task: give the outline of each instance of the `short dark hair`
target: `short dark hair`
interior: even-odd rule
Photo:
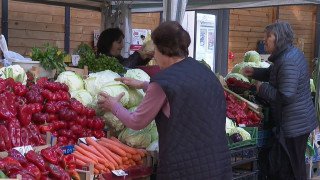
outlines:
[[[183,58],[188,57],[189,51],[188,53],[188,48],[190,44],[191,40],[188,32],[184,30],[182,26],[177,22],[173,21],[169,21],[161,24],[152,32],[151,37],[158,50],[163,54],[170,57],[179,57]]]
[[[269,25],[265,28],[264,32],[268,34],[272,32],[275,36],[275,50],[280,50],[281,48],[282,47],[286,45],[292,45],[294,38],[294,34],[292,29],[289,23],[283,21],[281,22],[277,22]]]
[[[110,52],[112,45],[113,42],[119,40],[120,37],[124,38],[124,35],[120,28],[109,28],[105,30],[100,34],[99,40],[98,38],[97,48],[97,52],[98,54],[102,53],[103,54],[110,54]]]

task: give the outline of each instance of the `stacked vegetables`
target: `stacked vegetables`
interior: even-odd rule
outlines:
[[[109,172],[112,170],[120,169],[124,169],[138,164],[139,165],[143,164],[142,157],[146,156],[147,152],[143,149],[135,149],[128,146],[122,143],[116,138],[112,137],[111,139],[103,138],[96,142],[91,138],[86,138],[87,145],[81,143],[79,146],[75,146],[75,152],[72,154],[77,158],[76,163],[80,167],[86,166],[87,163],[91,163],[94,164],[94,173],[96,174]]]

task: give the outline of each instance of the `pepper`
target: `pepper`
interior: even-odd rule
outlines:
[[[77,113],[73,110],[66,107],[62,108],[59,112],[59,116],[60,120],[67,121],[72,121],[76,119],[77,117]]]
[[[49,114],[49,116],[50,122],[57,121],[58,120],[58,116],[55,114]]]
[[[37,123],[41,123],[50,122],[50,118],[48,113],[36,112],[38,113],[34,113],[32,116],[32,120]]]
[[[87,108],[87,117],[93,117],[95,114],[96,113],[94,109],[90,108]]]
[[[57,139],[57,143],[58,142],[66,143],[67,141],[67,137],[63,136],[59,136]]]
[[[9,178],[12,178],[17,179],[18,175],[21,175],[22,179],[23,180],[35,180],[35,177],[33,175],[29,174],[28,174],[25,172],[17,171],[19,172],[11,173],[9,176]],[[26,170],[28,173],[30,172]]]
[[[58,132],[56,131],[52,131],[51,134],[52,136],[57,137],[58,136]]]
[[[92,133],[95,138],[100,139],[102,137],[106,137],[106,135],[104,131],[100,129],[101,130],[93,130]]]
[[[40,155],[34,151],[32,150],[27,152],[25,156],[28,161],[34,163],[41,171],[45,171],[46,170],[45,168],[45,164],[44,160],[41,155]]]
[[[5,142],[3,137],[1,135],[0,138],[0,151],[4,151],[6,148]]]
[[[21,166],[21,165],[17,160],[12,157],[6,156],[8,157],[5,157],[2,161],[4,165],[5,166],[11,164],[19,166]]]
[[[35,165],[31,163],[27,163],[24,167],[25,169],[34,175],[36,180],[40,180],[41,176],[41,172],[39,168]]]
[[[42,96],[40,91],[41,91],[40,89],[36,89],[34,90],[30,90],[25,94],[25,98],[26,97],[28,102],[31,103],[43,103],[44,99],[43,96]]]
[[[15,82],[13,78],[8,78],[4,80],[4,81],[6,88],[6,89],[11,90],[13,90],[15,85]]]
[[[98,130],[104,128],[104,122],[101,118],[96,116],[97,117],[93,117],[94,122],[93,123],[93,129],[97,129]]]
[[[21,146],[25,146],[30,145],[29,138],[30,140],[30,137],[28,129],[26,127],[22,127],[21,130],[21,137],[20,142]]]
[[[52,148],[55,149],[56,154],[57,152],[58,161],[61,162],[64,156],[64,153],[60,146],[56,145],[52,146]]]
[[[79,125],[80,125],[85,128],[87,124],[87,117],[85,116],[77,116],[76,120],[74,121]]]
[[[46,176],[41,176],[40,180],[52,180],[52,179]]]
[[[54,92],[53,94],[50,90],[46,89],[41,92],[41,93],[44,98],[48,100],[55,100],[53,98]]]
[[[74,124],[74,125],[70,127],[70,131],[71,130],[73,134],[80,134],[81,133],[83,129],[81,125],[79,124]]]
[[[45,82],[49,81],[48,80],[48,77],[42,77],[36,80],[36,84],[41,87],[43,87]]]
[[[57,101],[55,105],[56,107],[57,112],[59,112],[62,108],[67,107],[71,106],[70,105],[70,103],[66,101]]]
[[[43,149],[41,150],[41,154],[43,158],[53,164],[57,165],[59,161],[58,156],[55,150],[55,148],[49,147],[50,148]]]
[[[24,84],[23,86],[21,82],[16,82],[14,87],[14,91],[15,95],[19,96],[23,96],[27,93],[28,89]]]
[[[18,108],[18,117],[22,126],[26,126],[30,124],[32,116],[32,109],[26,104],[22,104],[24,105],[19,105]]]
[[[6,175],[7,173],[10,178],[16,178],[16,177],[19,173],[23,178],[24,179],[35,179],[33,174],[31,173],[27,170],[22,167],[22,166],[14,164],[7,164],[6,166],[5,164]]]
[[[36,125],[32,124],[30,124],[27,128],[31,136],[31,143],[33,143],[37,145],[45,145],[46,143],[44,139],[41,135]]]
[[[48,101],[44,106],[44,108],[45,112],[50,113],[56,113],[57,112],[56,105],[55,101]]]
[[[22,166],[25,166],[28,162],[26,158],[17,150],[12,148],[12,150],[11,148],[8,152],[8,156],[12,157],[13,158],[19,162]]]
[[[69,175],[69,177],[70,175],[72,179],[75,180],[80,180],[80,176],[78,172],[75,170],[69,170],[68,168],[67,172]]]
[[[48,170],[49,170],[51,175],[52,175],[56,178],[60,180],[70,180],[70,177],[66,171],[59,166],[52,164],[50,164]]]
[[[60,88],[60,83],[56,82],[48,81],[46,82],[45,82],[43,86],[44,88],[54,92],[59,90]]]
[[[80,177],[78,173],[75,169],[76,169],[76,159],[74,155],[70,154],[71,155],[66,155],[64,156],[62,161],[61,164],[62,168],[64,168],[71,177],[75,180],[80,180]]]
[[[69,87],[64,83],[60,83],[60,88],[62,91],[69,92]]]
[[[10,104],[11,102],[8,101],[8,97],[3,93],[1,94],[0,95],[0,118],[7,119],[5,120],[10,120],[16,116],[16,115],[11,108],[12,108]]]
[[[77,114],[81,114],[83,112],[83,108],[85,108],[79,101],[74,98],[71,98],[70,100],[71,104],[70,105],[71,109],[73,109]]]
[[[10,150],[12,148],[11,137],[9,136],[9,132],[5,126],[4,125],[0,125],[0,134],[2,137],[4,141],[5,145],[5,150]]]
[[[45,122],[45,124],[40,125],[39,128],[40,133],[45,134],[48,132],[49,132],[53,131],[53,127],[51,123],[49,123],[49,124]]]

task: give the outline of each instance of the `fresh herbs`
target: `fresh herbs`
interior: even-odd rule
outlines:
[[[117,73],[125,73],[126,71],[126,69],[121,65],[117,59],[113,57],[109,57],[103,54],[100,54],[99,58],[96,58],[95,53],[91,52],[92,53],[88,52],[89,53],[85,53],[78,63],[79,68],[83,68],[85,65],[88,66],[88,70],[92,72],[97,72],[106,70],[110,70]]]
[[[64,52],[59,51],[58,47],[54,46],[50,46],[49,43],[47,43],[43,45],[45,47],[44,51],[41,50],[37,47],[33,47],[30,56],[33,61],[39,61],[41,66],[45,69],[47,70],[51,70],[56,69],[57,75],[65,71],[66,64],[65,64],[63,60],[66,55],[67,54],[63,51]]]

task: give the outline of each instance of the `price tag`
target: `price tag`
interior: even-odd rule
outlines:
[[[244,124],[239,124],[239,127],[246,127],[246,125]]]
[[[75,66],[77,66],[80,59],[80,56],[78,55],[73,55],[71,56],[72,60],[72,64]]]
[[[111,172],[117,176],[127,176],[128,175],[125,171],[121,170],[114,170]]]
[[[25,146],[24,146],[12,148],[17,150],[23,155],[24,155],[31,150],[33,150],[32,146],[31,145]]]
[[[87,144],[86,141],[86,139],[87,137],[83,138],[79,138],[79,141],[82,143]],[[94,137],[89,137],[91,138],[95,141],[97,141],[99,140]]]

